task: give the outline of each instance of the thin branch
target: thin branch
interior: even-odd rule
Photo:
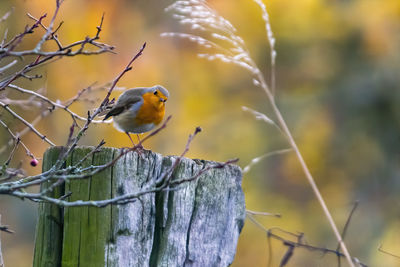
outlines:
[[[342,233],[343,240],[346,234],[352,217],[354,213],[358,206],[359,202],[357,201],[356,201],[353,206],[352,210],[350,212],[344,227]],[[342,258],[338,257],[338,266],[340,267],[341,265],[341,259]],[[339,253],[340,249],[340,244],[338,244],[336,249]]]
[[[10,153],[8,158],[4,164],[6,166],[8,166],[11,161],[13,158],[18,147],[19,143],[19,139],[17,139],[17,140],[14,144],[14,146],[11,152]]]
[[[10,227],[7,225],[0,225],[0,231],[6,232],[9,233],[14,233],[14,231],[8,228]]]
[[[62,45],[57,36],[56,33],[60,28],[62,26],[63,22],[60,22],[56,29],[55,30],[51,32],[51,39],[53,39],[56,43],[59,49],[61,50],[63,46]],[[49,31],[48,29],[43,23],[39,22],[39,24],[46,32]],[[27,13],[27,16],[33,20],[36,21],[38,21],[38,19],[31,15],[32,14]]]
[[[140,141],[137,145],[137,147],[139,147],[147,140],[158,133],[160,131],[164,129],[167,125],[167,124],[172,117],[172,115],[169,115],[161,126],[161,127],[158,128],[149,134],[144,138],[140,140]]]
[[[382,249],[382,244],[380,244],[378,248],[378,251],[387,255],[389,255],[395,258],[400,259],[400,256],[393,253],[388,252]]]
[[[103,16],[99,27],[96,27],[97,31],[95,36],[91,38],[88,37],[83,40],[73,43],[64,47],[60,47],[62,43],[58,42],[59,50],[47,52],[41,50],[41,47],[44,42],[48,40],[50,35],[56,38],[52,29],[55,17],[57,15],[61,2],[57,6],[49,27],[46,28],[42,23],[43,18],[46,17],[46,14],[37,19],[31,16],[30,17],[36,21],[30,28],[26,27],[25,31],[17,36],[0,48],[0,59],[6,56],[14,56],[21,57],[25,55],[35,55],[38,57],[34,61],[27,65],[12,76],[4,80],[0,84],[0,90],[2,90],[11,83],[18,78],[25,75],[36,67],[57,57],[83,55],[95,55],[107,52],[111,52],[115,47],[96,42],[95,40],[99,39],[99,34],[103,21]],[[15,48],[22,40],[25,35],[29,33],[33,33],[33,30],[40,25],[48,30],[46,32],[33,50],[13,51]],[[84,49],[87,44],[93,45],[99,49],[93,51],[85,50]],[[79,47],[76,51],[72,51],[74,47]]]
[[[95,36],[94,39],[99,39],[100,32],[102,31],[102,27],[104,20],[105,13],[103,13],[101,19],[99,26],[96,27],[97,31]]]
[[[1,106],[6,110],[15,118],[22,122],[24,124],[33,132],[43,140],[52,146],[55,146],[55,144],[49,140],[46,136],[42,134],[33,126],[23,118],[16,113],[11,109],[8,106],[8,105],[0,101],[0,106]]]
[[[109,162],[103,165],[97,166],[93,166],[85,170],[81,170],[81,172],[77,174],[70,174],[71,170],[75,169],[82,164],[81,160],[75,165],[64,169],[60,168],[67,157],[73,150],[79,138],[71,139],[66,143],[70,143],[69,147],[62,154],[61,152],[58,160],[51,169],[38,175],[30,176],[26,177],[15,182],[2,184],[3,188],[3,192],[0,186],[0,194],[10,193],[10,192],[26,188],[32,186],[39,185],[53,178],[65,181],[67,180],[82,179],[86,179],[94,175],[103,171],[112,166],[121,158],[129,152],[137,150],[140,146],[140,144],[137,145],[128,149],[122,149],[118,156]],[[165,120],[162,126],[152,132],[152,136],[160,131],[165,128],[167,123],[170,120]],[[79,131],[85,131],[84,128]],[[50,192],[48,189],[46,193]],[[146,140],[146,137],[142,142]],[[43,195],[43,192],[39,193]],[[89,153],[94,153],[93,151]],[[82,134],[78,134],[78,136]],[[91,172],[84,172],[89,171]]]
[[[162,175],[157,179],[156,184],[161,183],[163,184],[161,185],[166,187],[170,183],[172,176],[172,174],[175,169],[179,164],[188,151],[191,143],[196,135],[202,131],[201,127],[196,127],[194,133],[189,135],[185,148],[181,154],[175,161],[174,163],[169,170],[168,170]],[[179,184],[187,181],[183,181],[178,183],[176,184]],[[148,138],[151,136],[145,136]],[[169,116],[168,121],[170,118]],[[195,179],[198,177],[194,178]]]
[[[212,169],[216,169],[223,168],[228,165],[230,165],[238,162],[238,159],[232,159],[222,163],[217,163],[213,165],[208,166],[200,171],[195,175],[191,177],[178,180],[171,181],[169,184],[171,186],[175,186],[184,183],[192,181],[197,179],[202,175]]]
[[[8,233],[14,233],[14,231],[8,228],[10,227],[7,225],[1,225],[1,214],[0,216],[0,231],[2,231]],[[1,250],[0,253],[1,255]]]
[[[17,135],[15,135],[7,125],[7,124],[0,119],[0,123],[8,132],[14,141],[15,144],[21,144],[25,150],[26,154],[31,157],[34,158],[35,158],[33,154],[28,148],[21,140]]]
[[[34,91],[22,88],[18,86],[9,83],[8,87],[20,92],[23,93],[32,95],[47,103],[51,105],[51,109],[53,110],[56,108],[62,109],[63,110],[70,114],[74,119],[77,119],[82,121],[86,121],[86,118],[83,117],[71,111],[68,107],[68,106],[62,104],[58,102],[55,102],[43,95]],[[94,120],[91,122],[96,123],[103,123],[103,121],[101,120]]]
[[[41,113],[40,116],[36,117],[31,123],[32,126],[34,126],[41,121],[41,119],[45,117],[51,113],[52,112],[48,110]],[[21,137],[30,132],[30,127],[27,126],[27,127],[20,131],[15,134],[16,136]],[[3,145],[0,149],[0,154],[5,152],[7,148],[7,147],[13,144],[13,140],[10,140],[7,144]]]
[[[275,228],[267,229],[260,223],[251,215],[247,213],[247,216],[255,225],[261,229],[266,233],[268,238],[272,238],[276,240],[280,241],[285,245],[293,246],[293,248],[301,248],[306,249],[310,251],[315,251],[320,252],[323,254],[331,254],[336,255],[340,257],[346,257],[344,253],[339,252],[336,250],[311,245],[304,243],[303,239],[304,235],[302,234],[297,234],[286,231],[279,228]],[[278,230],[285,233],[290,235],[296,238],[296,241],[291,240],[284,237],[278,234],[274,233],[274,230]],[[352,260],[358,264],[363,267],[367,267],[367,265],[360,262],[357,258],[353,257]]]
[[[36,23],[35,23],[30,27],[26,26],[24,32],[21,33],[17,35],[8,42],[0,47],[3,49],[0,49],[0,59],[10,54],[7,54],[19,45],[18,44],[22,41],[22,40],[25,35],[33,33],[33,30],[38,27],[38,26],[41,22],[47,15],[48,14],[45,14],[41,16]],[[7,48],[9,49],[4,49]]]
[[[105,86],[95,87],[97,88],[92,88],[93,84],[81,90],[74,96],[71,98],[61,103],[61,105],[63,105],[67,108],[68,108],[73,104],[78,101],[81,100],[82,96],[87,93],[100,90],[103,90]],[[32,127],[38,124],[41,120],[51,114],[53,110],[49,109],[51,110],[46,110],[40,113],[40,115],[34,119],[31,123]],[[20,131],[15,134],[17,136],[21,138],[22,137],[29,132],[30,132],[30,128],[26,127]],[[5,152],[8,146],[10,146],[13,144],[13,140],[10,140],[7,144],[3,145],[0,149],[0,154]],[[101,121],[103,123],[111,123],[111,119],[106,121]],[[93,120],[94,124],[100,122],[97,120]]]
[[[9,192],[9,196],[10,195],[31,200],[37,202],[43,202],[52,203],[60,206],[67,207],[89,206],[100,207],[104,207],[108,205],[123,204],[139,198],[144,195],[169,190],[168,186],[175,186],[184,183],[192,181],[197,179],[203,174],[211,169],[218,168],[222,168],[227,165],[237,161],[236,160],[232,160],[224,163],[216,164],[203,169],[193,176],[188,178],[173,181],[157,186],[157,182],[161,178],[157,178],[154,183],[136,192],[131,193],[109,199],[92,201],[84,201],[78,200],[69,202],[62,199],[56,199],[43,195],[49,191],[45,191],[40,193],[28,193],[24,192],[16,191]],[[177,168],[174,164],[171,168]]]
[[[62,2],[57,2],[55,11],[54,12],[47,30],[45,34],[42,37],[40,41],[39,41],[34,49],[34,51],[38,52],[40,51],[42,46],[44,43],[52,33],[52,31],[56,17],[58,13]]]
[[[7,39],[8,31],[8,29],[7,29],[4,31],[3,38],[0,44],[0,48],[3,48]]]
[[[100,147],[101,148],[105,145],[105,141],[103,140],[101,140],[99,144],[91,151],[84,156],[75,166],[80,166],[84,162],[92,155],[100,151]]]
[[[278,218],[282,217],[281,216],[280,214],[265,212],[254,211],[246,209],[246,213],[251,215],[262,216],[270,216]]]
[[[138,191],[109,199],[92,201],[64,201],[65,197],[57,198],[48,197],[46,194],[50,192],[67,180],[71,180],[76,178],[80,179],[90,177],[99,172],[111,166],[124,155],[138,148],[139,144],[127,150],[122,150],[122,152],[110,162],[104,165],[95,167],[94,171],[84,174],[81,172],[75,176],[72,174],[66,174],[65,177],[54,175],[55,172],[47,172],[45,176],[41,174],[40,179],[36,179],[30,182],[8,184],[7,194],[21,198],[28,199],[35,202],[43,202],[52,203],[57,205],[66,207],[87,206],[102,207],[113,204],[125,204],[140,198],[142,196],[151,193],[163,191],[175,190],[175,188],[171,188],[183,183],[189,182],[199,178],[203,174],[211,169],[218,168],[222,168],[238,160],[230,160],[223,163],[218,163],[208,166],[201,170],[191,177],[171,181],[171,174],[178,165],[183,157],[189,149],[189,146],[195,136],[201,131],[199,127],[197,127],[193,134],[189,135],[188,141],[186,146],[180,157],[178,157],[168,171],[162,173],[159,177],[155,178],[153,183]],[[29,193],[18,190],[26,186],[44,182],[50,178],[58,180],[48,188],[39,193]],[[148,136],[152,136],[165,128],[166,120],[163,126],[153,132]],[[0,186],[0,194],[2,192]],[[65,158],[66,152],[63,157]],[[80,164],[81,160],[77,163]],[[76,168],[77,164],[73,167]]]
[[[73,128],[70,132],[70,136],[68,140],[66,149],[60,154],[59,158],[56,163],[52,166],[51,170],[46,175],[42,174],[43,175],[29,177],[20,180],[15,183],[7,184],[8,187],[4,187],[2,192],[0,187],[0,194],[3,193],[10,194],[11,191],[15,196],[21,196],[21,194],[26,194],[24,193],[14,191],[31,186],[40,184],[46,181],[55,176],[55,172],[61,168],[66,158],[70,155],[77,145],[78,142],[85,133],[93,120],[101,111],[104,105],[106,105],[109,101],[109,96],[119,80],[125,73],[132,69],[131,65],[142,53],[144,49],[145,45],[143,45],[139,52],[131,59],[127,66],[117,77],[113,82],[112,85],[103,101],[96,110],[95,110],[92,115],[89,111],[84,125],[73,139],[72,136]],[[112,161],[108,164],[102,166],[94,170],[91,174],[92,175],[101,171],[115,163],[123,154],[122,152],[121,155],[117,157]],[[127,151],[137,150],[138,146],[136,146]],[[160,128],[164,128],[166,123],[169,119],[168,118]],[[31,195],[31,200],[38,198]],[[88,177],[88,174],[83,174],[84,178]],[[73,176],[67,177],[72,179]],[[161,129],[157,129],[156,132],[157,132]],[[8,108],[7,106],[4,108]]]
[[[35,79],[39,79],[42,78],[42,75],[34,74],[36,75],[29,75],[22,73],[21,76],[23,78],[25,78],[31,81]]]
[[[15,65],[18,61],[17,60],[13,60],[13,61],[6,65],[2,67],[0,67],[0,73],[2,73],[6,70],[10,68]]]
[[[156,129],[147,136],[147,138],[142,139],[141,142],[134,146],[127,149],[122,149],[118,156],[117,156],[111,161],[103,165],[95,166],[91,166],[86,169],[82,169],[80,173],[75,174],[63,173],[59,174],[55,173],[52,173],[51,178],[53,178],[65,180],[84,179],[88,178],[105,170],[114,165],[117,161],[128,153],[136,150],[140,148],[143,143],[147,140],[149,136],[153,136],[165,128],[171,116],[169,116],[160,127]],[[11,189],[13,190],[23,188],[30,186],[39,184],[42,182],[36,181],[37,182],[26,183],[26,182],[22,185],[12,186]],[[100,144],[93,150],[88,154],[95,153],[96,149],[105,144],[101,141]],[[83,160],[86,156],[76,164],[73,168],[76,168],[82,164]],[[84,172],[90,170],[90,172]]]
[[[116,85],[125,73],[131,70],[133,62],[139,57],[141,56],[146,46],[146,41],[142,46],[139,51],[130,61],[122,72],[114,79],[108,92],[102,103],[100,104],[99,108],[104,107],[108,104],[109,100],[109,98]]]
[[[359,202],[357,200],[354,204],[352,209],[350,213],[343,229],[342,236],[342,238],[344,238],[346,234],[351,220],[354,213],[358,206]],[[340,246],[339,243],[337,249],[340,249]]]
[[[3,165],[3,167],[1,171],[0,172],[0,182],[2,183],[0,187],[3,186],[4,182],[9,180],[15,178],[15,177],[20,178],[24,177],[25,175],[24,171],[21,168],[21,163],[20,161],[16,168],[10,168],[5,165]]]

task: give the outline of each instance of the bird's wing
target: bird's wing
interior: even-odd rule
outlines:
[[[142,97],[138,95],[139,96],[132,96],[126,99],[123,99],[121,102],[120,98],[117,102],[106,115],[103,120],[105,120],[112,116],[115,116],[120,114],[124,111],[128,109],[134,104],[139,102],[142,101]]]

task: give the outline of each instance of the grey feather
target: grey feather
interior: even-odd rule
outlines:
[[[115,104],[107,114],[103,120],[105,120],[110,117],[118,115],[127,109],[129,109],[132,105],[141,101],[142,101],[142,99],[141,95],[145,93],[148,88],[134,88],[126,91],[120,96]]]
[[[111,109],[106,115],[103,120],[105,120],[112,116],[116,116],[120,114],[126,110],[131,108],[135,104],[140,102],[143,101],[142,96],[144,94],[148,92],[152,92],[158,90],[165,96],[168,98],[169,97],[169,93],[167,89],[166,89],[160,85],[156,85],[152,87],[145,87],[133,88],[126,91],[120,96],[115,104]]]

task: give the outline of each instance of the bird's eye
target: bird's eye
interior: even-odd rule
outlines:
[[[158,93],[158,91],[154,91],[154,95],[157,95]]]

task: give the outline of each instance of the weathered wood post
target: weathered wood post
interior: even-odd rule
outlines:
[[[227,165],[223,168],[209,170],[195,180],[180,185],[174,190],[146,194],[136,201],[123,205],[111,205],[103,208],[89,207],[60,207],[48,204],[40,204],[34,255],[34,267],[51,266],[75,267],[80,266],[111,267],[142,266],[229,266],[233,261],[239,234],[244,224],[245,214],[244,197],[241,186],[241,169],[235,165]],[[171,167],[176,158],[172,156],[164,157],[150,151],[144,151],[139,154],[135,152],[128,153],[112,167],[89,178],[70,181],[54,192],[52,196],[59,197],[72,191],[69,201],[106,199],[137,191],[156,180],[163,171]],[[172,179],[190,178],[203,168],[215,163],[206,161],[183,158],[173,173]],[[113,148],[105,148],[86,159],[85,166],[105,164],[114,158],[118,150]],[[54,147],[45,152],[42,170],[47,171],[57,159],[60,148]],[[93,147],[76,148],[66,165],[80,161]]]
[[[4,263],[3,258],[1,246],[1,230],[0,233],[0,267],[4,267]],[[1,213],[0,215],[0,227],[1,225]]]

